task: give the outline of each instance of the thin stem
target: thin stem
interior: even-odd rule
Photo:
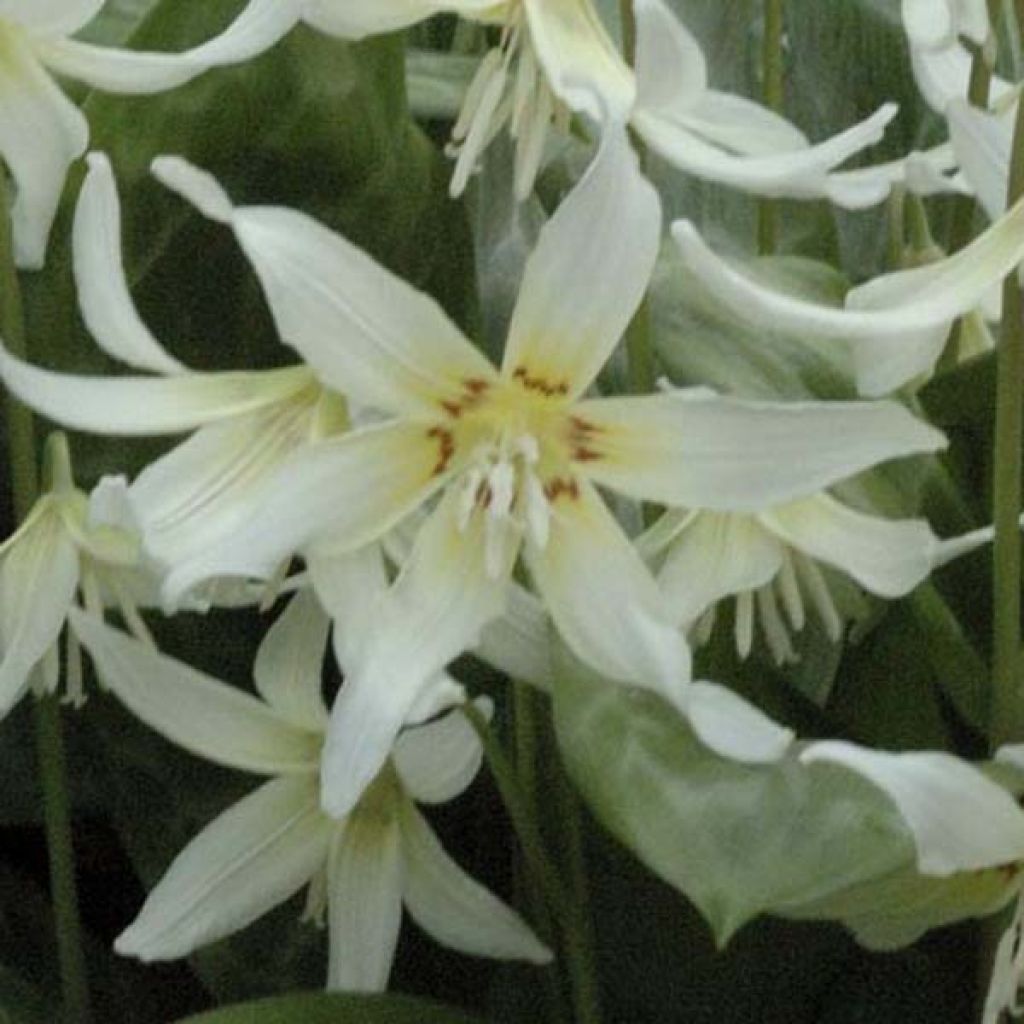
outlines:
[[[1024,307],[1017,272],[1012,272],[1004,282],[1002,327],[997,367],[994,473],[994,583],[992,741],[995,746],[1020,738],[1021,542],[1019,523],[1022,480],[1022,429],[1024,422]],[[1012,205],[1024,192],[1024,106],[1019,105],[1015,128],[1008,191],[1008,205]]]
[[[619,0],[619,5],[623,53],[626,61],[631,67],[635,65],[637,33],[634,5],[634,0]]]
[[[594,961],[594,931],[590,911],[590,899],[584,841],[582,813],[579,800],[565,771],[558,764],[556,792],[566,871],[570,890],[568,907],[572,917],[572,927],[565,930],[565,941],[568,951],[567,957],[575,1011],[575,1020],[584,1024],[598,1024],[602,1019],[598,974]]]
[[[763,86],[763,100],[766,107],[777,113],[781,113],[784,105],[783,32],[783,0],[764,0],[764,28],[762,58]],[[762,198],[758,203],[758,249],[763,256],[777,251],[779,228],[779,207],[776,201]]]
[[[49,861],[51,888],[64,1006],[67,1017],[79,1024],[89,1024],[91,1012],[76,883],[70,814],[59,704],[55,697],[45,697],[37,702],[35,712],[36,743]],[[35,449],[35,430],[33,414],[8,394],[5,406],[14,511],[19,522],[29,514],[38,494],[39,485]],[[16,356],[25,356],[25,333],[20,288],[14,261],[6,174],[0,167],[0,328],[9,351]]]

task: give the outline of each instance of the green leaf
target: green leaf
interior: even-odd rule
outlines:
[[[459,1010],[431,1002],[394,995],[366,996],[316,993],[306,993],[237,1005],[190,1017],[178,1024],[482,1024],[479,1018],[469,1016]]]
[[[658,697],[605,682],[564,654],[554,694],[556,730],[570,772],[600,821],[658,875],[684,893],[700,910],[722,946],[743,924],[759,914],[814,900],[914,863],[914,844],[894,806],[879,791],[852,773],[826,765],[803,766],[792,755],[777,765],[749,766],[722,759],[701,746],[682,718]]]

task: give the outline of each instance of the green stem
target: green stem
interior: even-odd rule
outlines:
[[[766,106],[775,113],[781,113],[784,105],[783,30],[783,0],[764,0],[764,28],[762,58],[763,84],[763,99]],[[779,228],[779,208],[776,200],[760,199],[757,206],[758,214],[758,250],[764,256],[777,251]]]
[[[994,583],[992,741],[995,746],[1020,738],[1021,540],[1018,518],[1020,514],[1022,477],[1022,430],[1024,423],[1024,308],[1017,272],[1012,272],[1004,282],[1002,326],[997,368],[994,468]],[[1024,192],[1024,103],[1020,103],[1015,128],[1008,191],[1008,205],[1012,205]]]
[[[633,0],[619,0],[620,19],[622,38],[622,50],[626,61],[631,67],[635,65],[637,38],[637,31]]]
[[[582,814],[579,800],[565,771],[556,760],[557,770],[556,794],[566,869],[570,888],[568,908],[572,917],[571,925],[564,933],[576,1021],[582,1024],[600,1024],[602,1017],[598,976],[594,961],[594,935],[592,918],[590,914],[590,899],[585,852]]]
[[[76,1024],[87,1024],[92,1019],[76,884],[72,835],[59,704],[55,697],[45,697],[37,702],[35,713],[37,755],[49,860],[50,878],[65,1014]],[[39,484],[35,450],[35,427],[32,412],[8,394],[5,405],[11,478],[15,514],[20,522],[28,515],[38,495]],[[7,349],[15,356],[24,357],[26,348],[20,287],[14,261],[6,174],[0,167],[0,326]]]

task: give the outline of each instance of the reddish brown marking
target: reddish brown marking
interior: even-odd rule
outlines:
[[[438,460],[433,470],[433,475],[437,476],[446,471],[454,455],[456,448],[454,437],[451,432],[437,425],[427,432],[427,436],[438,442]]]
[[[574,435],[591,436],[605,432],[605,428],[586,420],[579,416],[569,416],[569,421]]]
[[[440,402],[441,408],[454,419],[459,419],[463,413],[477,406],[491,386],[488,381],[478,378],[467,378],[462,381],[462,395],[456,400],[449,399]]]
[[[548,397],[566,396],[569,391],[569,384],[565,380],[553,382],[541,376],[531,376],[525,366],[519,366],[513,373],[513,378],[517,380],[525,390],[535,392]]]
[[[573,460],[581,462],[596,461],[603,458],[603,454],[593,449],[582,446],[578,446],[573,450],[572,455]]]
[[[544,488],[545,495],[549,502],[553,504],[563,496],[575,501],[579,499],[580,493],[577,481],[573,478],[555,477],[548,481]]]
[[[998,865],[995,870],[1004,877],[1007,882],[1011,882],[1021,873],[1021,864],[1018,862],[1009,862],[1009,863]]]

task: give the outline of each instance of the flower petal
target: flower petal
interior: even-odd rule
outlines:
[[[576,406],[576,417],[588,425],[588,445],[593,450],[580,468],[590,479],[636,498],[692,509],[753,511],[810,494],[888,459],[936,451],[945,446],[945,437],[894,402],[806,402],[778,403],[743,400],[695,390],[659,395],[588,400]]]
[[[209,761],[260,774],[311,773],[318,763],[320,738],[315,732],[295,726],[258,699],[194,669],[111,627],[87,614],[76,610],[70,618],[75,632],[94,660],[100,679],[136,717],[174,743]]]
[[[290,32],[302,16],[303,8],[310,6],[303,0],[251,0],[238,16],[217,36],[183,55],[193,62],[206,66],[238,63],[259,55],[269,49]]]
[[[303,590],[296,594],[266,634],[257,651],[253,672],[256,688],[265,701],[285,720],[298,728],[314,732],[324,732],[328,715],[322,692],[323,666],[331,623],[312,590]]]
[[[190,60],[186,54],[135,51],[127,48],[99,46],[72,39],[60,38],[38,41],[34,48],[39,59],[50,71],[85,83],[94,88],[118,94],[152,94],[182,85],[206,70],[205,65]]]
[[[395,767],[406,791],[417,803],[440,804],[453,799],[467,789],[475,777],[482,762],[483,750],[478,736],[461,710],[455,709],[437,720],[403,731],[394,744],[393,757]],[[493,711],[493,703],[487,698],[479,698],[472,703],[489,720]]]
[[[760,710],[731,690],[719,684],[703,681],[694,681],[689,688],[687,704],[687,717],[698,738],[711,750],[723,757],[743,763],[772,763],[782,758],[793,743],[795,736],[791,730],[777,724]]]
[[[582,110],[596,120],[624,121],[633,105],[636,93],[634,78],[609,37],[591,0],[523,0],[532,43],[552,91],[574,109]]]
[[[722,598],[763,586],[775,577],[782,564],[782,553],[779,543],[752,516],[702,512],[691,518],[673,542],[657,575],[658,582],[674,619],[687,629],[709,608]]]
[[[527,683],[545,691],[550,689],[553,677],[553,668],[551,648],[551,624],[543,605],[536,597],[524,588],[512,582],[508,587],[506,608],[503,614],[486,625],[473,652],[478,657],[514,680]]]
[[[654,580],[594,488],[584,480],[553,501],[550,535],[543,549],[530,542],[525,551],[530,572],[560,634],[575,655],[612,680],[659,691],[678,705],[682,705],[690,678],[690,652],[681,631],[668,619],[665,603]]]
[[[257,513],[214,547],[176,565],[165,581],[165,595],[171,604],[200,581],[223,575],[268,579],[282,561],[326,535],[345,538],[346,547],[353,550],[375,541],[444,484],[447,475],[440,462],[438,437],[419,424],[392,423],[372,427],[304,447],[294,453],[276,472],[264,479],[254,493],[251,506]]]
[[[315,395],[299,395],[268,408],[206,426],[148,465],[133,484],[130,491],[143,527],[146,548],[151,556],[166,566],[179,565],[205,556],[250,523],[269,483],[295,453],[308,443],[315,409]]]
[[[925,520],[893,520],[866,514],[846,506],[823,493],[809,499],[774,508],[760,514],[760,521],[789,545],[848,574],[867,590],[882,597],[893,598],[907,594],[928,576],[933,569],[938,546],[937,539]]]
[[[404,879],[404,900],[411,917],[425,931],[444,945],[467,954],[545,964],[552,960],[552,953],[540,942],[520,916],[464,871],[448,856],[429,824],[411,803],[403,807],[401,820]]]
[[[931,49],[942,47],[956,40],[957,27],[954,23],[950,0],[901,0],[901,15],[904,29],[912,47]]]
[[[707,91],[707,67],[705,57],[697,40],[660,0],[635,0],[636,28],[636,105],[650,109],[666,107],[691,108]]]
[[[338,37],[352,40],[393,31],[412,26],[442,11],[450,11],[469,19],[485,16],[497,6],[496,0],[373,0],[373,3],[353,4],[336,0],[313,0],[306,7],[303,20],[319,30]]]
[[[179,374],[187,369],[164,350],[142,321],[129,292],[121,255],[121,214],[115,180],[109,160],[105,154],[91,152],[88,157],[89,170],[80,192],[75,214],[73,234],[73,263],[80,310],[87,327],[101,348],[111,356],[135,368],[162,374]]]
[[[273,779],[228,809],[207,826],[180,853],[150,895],[135,922],[115,940],[115,951],[149,961],[179,958],[204,945],[238,931],[297,892],[310,879],[326,859],[334,824],[320,814],[316,801],[315,779],[307,775]]]
[[[153,162],[153,174],[207,215],[230,224],[260,279],[282,339],[297,350],[327,385],[364,403],[397,413],[433,417],[441,414],[445,404],[460,406],[475,388],[485,387],[495,378],[493,367],[465,338],[433,299],[411,287],[343,238],[301,212],[281,207],[234,207],[210,176],[177,157],[162,157]]]
[[[22,269],[37,269],[43,266],[47,241],[70,164],[85,152],[88,141],[88,125],[80,110],[66,98],[40,64],[23,38],[4,39],[4,58],[0,65],[0,153],[16,185],[16,193],[11,212],[16,263]]]
[[[22,0],[0,0],[0,19],[12,22],[22,27],[35,37],[70,35],[87,25],[99,12],[107,0],[31,0],[30,4]]]
[[[778,329],[816,340],[828,338],[850,342],[860,393],[873,396],[885,394],[920,374],[929,372],[940,355],[953,320],[978,304],[990,286],[1013,266],[1014,253],[1003,250],[1013,242],[1013,225],[997,238],[987,232],[960,253],[971,253],[970,261],[958,262],[961,254],[920,269],[927,272],[924,277],[900,278],[901,293],[890,292],[885,308],[842,309],[806,301],[761,284],[714,253],[688,221],[676,221],[671,228],[686,267],[717,300],[745,322],[757,326],[769,321]],[[1024,256],[1024,232],[1016,228],[1020,237],[1016,241]]]
[[[103,434],[142,436],[184,432],[214,421],[253,412],[286,399],[308,384],[308,376],[302,368],[256,372],[193,373],[167,378],[133,377],[106,378],[56,373],[17,360],[0,345],[0,377],[7,388],[26,404],[50,420],[78,430]]]
[[[528,259],[512,321],[502,368],[503,375],[541,393],[574,397],[585,391],[622,337],[647,288],[657,255],[661,228],[661,204],[653,187],[643,178],[624,131],[613,126],[606,129],[597,155],[588,171],[541,231],[536,248]]]
[[[445,665],[477,642],[482,625],[501,614],[507,578],[487,575],[485,530],[479,515],[473,516],[463,532],[458,526],[458,495],[453,487],[421,529],[410,557],[386,598],[377,604],[378,622],[358,665],[344,665],[348,673],[332,710],[331,723],[323,756],[322,782],[324,809],[335,818],[348,813],[389,756],[394,742],[422,691]]]
[[[329,944],[328,989],[370,992],[382,991],[386,987],[400,930],[402,881],[401,841],[398,823],[390,818],[385,821],[353,815],[332,841],[328,871],[328,912]]]
[[[44,513],[7,548],[0,559],[0,718],[6,715],[26,691],[32,669],[57,641],[75,594],[79,578],[79,557],[73,542],[56,514]]]
[[[918,867],[923,874],[942,876],[1003,865],[1024,859],[1024,814],[1011,795],[968,763],[943,752],[890,753],[868,749],[843,741],[825,741],[810,744],[800,756],[807,763],[824,762],[837,764],[863,776],[884,791],[897,806],[917,845]]]
[[[1017,103],[998,113],[987,113],[959,99],[954,99],[946,108],[951,142],[964,173],[974,189],[981,204],[991,220],[997,221],[1006,208],[1013,133],[1017,114]]]

